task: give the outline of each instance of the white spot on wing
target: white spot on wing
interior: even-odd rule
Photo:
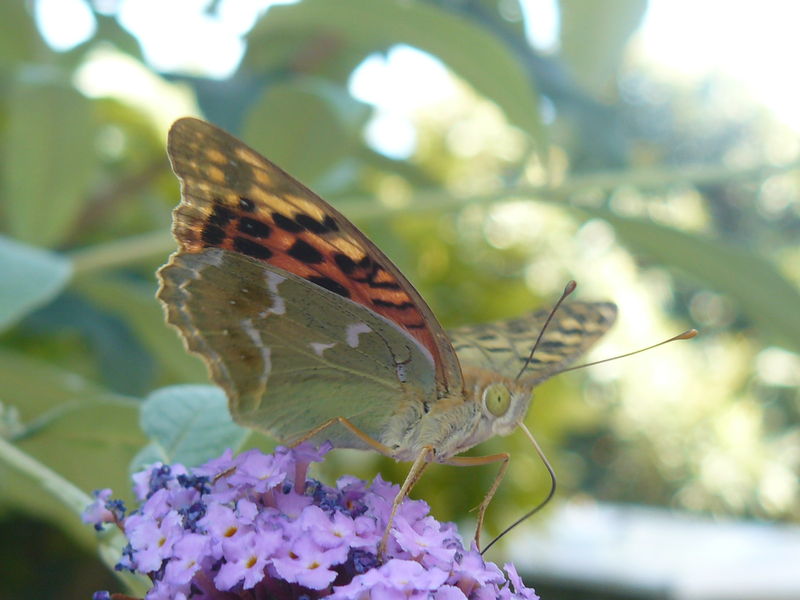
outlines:
[[[407,371],[405,363],[396,363],[396,372],[398,380],[402,383],[407,383]]]
[[[211,249],[205,252],[205,260],[210,264],[214,266],[219,266],[222,264],[223,256],[221,249],[215,249]],[[203,268],[202,265],[200,268],[195,270],[198,276]]]
[[[266,271],[266,279],[267,287],[273,299],[273,306],[265,312],[280,315],[285,314],[286,310],[285,301],[278,291],[278,285],[287,279],[286,278],[272,271]]]
[[[366,323],[358,322],[347,326],[346,331],[346,341],[349,346],[353,348],[358,347],[359,343],[358,335],[372,332],[372,330]]]
[[[321,357],[324,351],[335,346],[335,343],[331,343],[311,342],[310,345],[313,350],[317,355]]]
[[[263,364],[263,371],[259,376],[259,381],[262,388],[265,388],[268,379],[271,372],[271,349],[265,345],[258,330],[254,325],[252,319],[247,318],[241,321],[242,328],[253,343],[253,344],[260,352]]]

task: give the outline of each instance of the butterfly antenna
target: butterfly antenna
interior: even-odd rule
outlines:
[[[555,472],[547,458],[535,438],[524,424],[520,421],[519,426],[531,442],[547,470],[550,478],[551,484],[549,492],[545,498],[540,503],[509,525],[499,534],[481,551],[481,555],[485,554],[493,545],[513,529],[524,521],[538,512],[548,504],[555,494],[557,483]]]
[[[551,483],[550,490],[547,495],[539,504],[516,520],[495,537],[481,552],[482,555],[498,541],[513,529],[545,507],[553,497],[556,491],[557,482],[554,470],[534,437],[527,428],[524,423],[520,422],[519,426],[531,442],[548,472]],[[613,357],[563,369],[552,375],[595,365],[640,353],[674,341],[694,338],[699,332],[695,329],[690,329],[668,339],[644,348]],[[556,304],[547,319],[521,372],[517,377],[518,379],[531,360],[544,332],[552,317],[564,299],[575,289],[576,285],[574,281],[570,281],[566,287],[562,296]]]
[[[539,346],[545,332],[554,315],[564,300],[575,290],[577,285],[574,280],[570,280],[566,286],[561,296],[552,309],[540,331],[535,343],[532,348],[530,353],[517,376],[516,375],[515,381],[519,380],[522,375],[531,362],[535,352]]]
[[[660,346],[674,341],[692,339],[699,333],[696,329],[690,329],[661,342],[630,352],[616,356],[596,361],[562,369],[551,374],[551,376],[570,371],[596,365],[634,355]]]

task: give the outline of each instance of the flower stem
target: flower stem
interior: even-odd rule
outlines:
[[[78,515],[92,502],[92,498],[75,485],[15,446],[0,436],[0,459],[19,472],[34,480]],[[119,558],[123,539],[120,532],[115,528],[100,536],[103,538],[99,550],[101,560],[113,571],[115,565]],[[149,583],[145,578],[127,573],[115,572],[115,576],[131,591],[144,593],[149,587]]]
[[[0,459],[37,482],[45,489],[61,501],[78,515],[91,503],[92,498],[70,482],[0,436]]]

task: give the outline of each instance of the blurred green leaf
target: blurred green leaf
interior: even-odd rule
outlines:
[[[163,311],[155,296],[156,284],[146,285],[132,280],[109,276],[100,278],[82,278],[75,283],[75,290],[83,294],[108,311],[120,315],[138,337],[141,343],[152,353],[164,379],[168,382],[204,382],[209,380],[203,364],[199,359],[185,350],[177,333],[165,323]]]
[[[7,231],[15,237],[40,246],[54,246],[61,242],[71,231],[88,198],[88,192],[97,162],[94,145],[95,124],[93,118],[91,101],[67,85],[19,81],[12,87],[8,101],[7,127],[3,141],[2,188],[0,195]]]
[[[631,35],[638,29],[648,5],[647,0],[616,0],[601,2],[588,2],[584,0],[559,0],[561,29],[560,40],[560,55],[566,63],[572,76],[587,90],[600,98],[616,92],[615,80]]]
[[[11,67],[16,63],[34,59],[38,54],[40,57],[45,48],[35,27],[33,17],[26,11],[26,2],[0,2],[0,21],[3,25],[3,35],[0,35],[0,65]]]
[[[510,122],[538,139],[541,135],[537,96],[534,83],[508,47],[485,29],[460,16],[441,10],[432,4],[414,1],[375,2],[371,0],[341,0],[334,2],[323,0],[308,0],[294,5],[273,7],[250,34],[250,52],[256,55],[269,50],[273,40],[286,42],[292,33],[296,38],[306,40],[306,52],[295,57],[298,61],[304,58],[309,62],[315,49],[320,60],[330,60],[332,55],[352,52],[353,48],[361,49],[364,55],[383,50],[397,44],[408,44],[431,54],[439,59],[483,95],[497,103],[505,113]]]
[[[186,385],[163,388],[152,393],[143,403],[141,411],[141,427],[154,443],[133,461],[146,460],[151,462],[154,455],[166,463],[180,463],[188,467],[199,465],[220,455],[227,448],[238,450],[249,435],[249,431],[235,424],[229,415],[227,398],[220,388],[209,386]]]
[[[244,135],[250,144],[283,168],[303,181],[315,181],[344,157],[350,154],[358,139],[358,133],[368,114],[367,108],[347,94],[342,88],[320,79],[305,78],[299,81],[271,86],[250,111],[244,125]]]
[[[612,224],[620,238],[633,250],[647,254],[666,266],[674,267],[690,275],[702,285],[729,295],[756,325],[760,333],[768,343],[778,345],[795,352],[800,352],[800,291],[785,279],[772,263],[754,252],[650,222],[617,216],[604,209],[580,209],[602,218]]]
[[[60,255],[20,243],[4,236],[0,236],[0,330],[4,329],[33,310],[45,304],[60,293],[68,282],[72,272],[71,263]]]
[[[89,371],[96,379],[115,393],[134,396],[142,395],[154,387],[153,378],[155,363],[154,359],[134,333],[127,320],[118,315],[115,310],[99,306],[74,292],[71,288],[43,308],[33,313],[26,318],[21,327],[25,334],[39,336],[42,345],[36,350],[41,350],[40,356],[47,355],[50,361],[55,357],[46,351],[46,345],[62,336],[71,340],[72,347],[79,340],[86,341],[84,347],[90,350],[91,355],[86,357],[94,367]],[[74,371],[80,368],[76,363],[58,363]]]
[[[138,401],[112,394],[74,374],[56,369],[44,363],[8,351],[0,351],[0,401],[18,409],[25,431],[14,440],[18,447],[86,492],[110,486],[122,497],[130,497],[128,476],[124,468],[146,440],[136,425],[138,414]],[[55,501],[34,482],[18,473],[0,465],[0,502],[55,521],[80,539],[89,542],[94,538],[93,530],[80,522],[70,510]]]

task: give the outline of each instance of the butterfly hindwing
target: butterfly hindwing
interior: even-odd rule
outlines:
[[[426,303],[390,260],[339,212],[291,176],[231,135],[199,119],[183,118],[174,124],[169,133],[168,150],[173,169],[181,181],[182,201],[175,211],[173,232],[183,252],[196,252],[215,247],[242,254],[292,273],[314,284],[360,304],[396,323],[429,351],[435,362],[437,387],[441,396],[462,389],[461,374],[455,353],[446,335]]]
[[[495,372],[508,379],[515,379],[525,363],[550,311],[541,310],[519,318],[472,326],[462,327],[448,331],[463,368],[474,367]],[[561,306],[550,323],[533,358],[520,379],[524,384],[535,385],[565,367],[586,351],[608,330],[615,321],[617,310],[615,304],[604,302],[570,302]]]
[[[381,439],[389,418],[405,404],[432,401],[435,397],[434,367],[430,354],[402,329],[389,320],[337,294],[320,289],[301,278],[242,255],[219,249],[209,249],[194,253],[177,253],[159,273],[162,283],[158,296],[168,310],[168,322],[179,328],[189,349],[204,358],[215,382],[227,392],[232,416],[240,424],[262,430],[283,442],[289,442],[332,417],[343,416],[373,438]],[[365,444],[342,428],[333,427],[325,433],[336,446],[363,448]]]

